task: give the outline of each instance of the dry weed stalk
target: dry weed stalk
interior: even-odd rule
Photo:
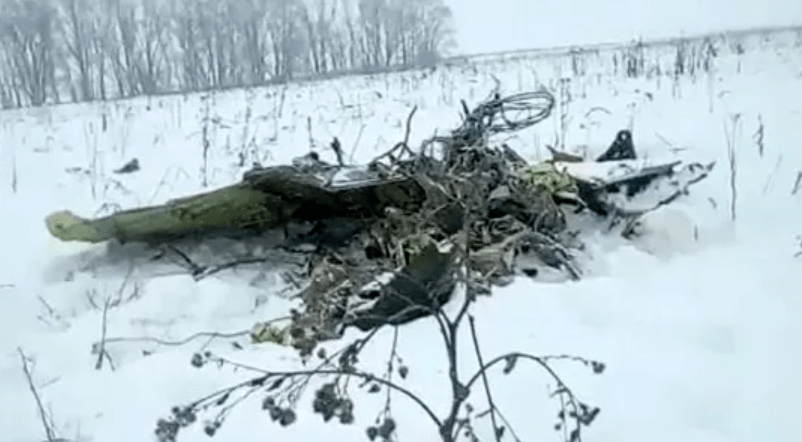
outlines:
[[[28,385],[37,406],[37,412],[41,420],[42,426],[45,432],[47,442],[57,442],[61,439],[58,438],[53,426],[49,421],[40,396],[35,386],[30,368],[28,362],[28,358],[21,348],[16,349],[20,357],[24,374]]]
[[[730,114],[728,121],[724,120],[724,129],[726,140],[730,178],[729,182],[731,198],[730,211],[731,220],[735,221],[737,217],[737,201],[738,197],[737,186],[737,174],[738,170],[737,157],[737,144],[741,134],[741,113]]]

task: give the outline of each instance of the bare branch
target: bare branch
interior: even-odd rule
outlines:
[[[34,384],[28,364],[28,359],[22,349],[18,348],[17,350],[21,360],[23,370],[30,390],[35,400],[37,407],[37,411],[41,419],[42,425],[46,435],[48,442],[57,442],[58,439],[54,430],[48,421],[45,410],[38,392]]]
[[[107,324],[107,315],[111,302],[111,298],[107,297],[104,303],[102,318],[102,324],[101,339],[98,345],[98,358],[95,365],[95,370],[101,370],[102,368],[104,358],[107,358],[112,369],[114,372],[114,365],[112,360],[105,347],[106,342]]]
[[[489,411],[494,434],[496,442],[501,442],[502,428],[498,424],[496,418],[496,412],[497,408],[493,400],[489,382],[487,378],[486,371],[482,371],[482,378],[486,395],[490,409]],[[474,348],[478,363],[480,367],[484,366],[483,359],[481,353],[475,326],[475,320],[473,316],[469,314],[468,319],[470,326]]]

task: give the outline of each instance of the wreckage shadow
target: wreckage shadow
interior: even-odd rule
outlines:
[[[239,278],[246,276],[256,277],[261,273],[295,267],[301,269],[306,263],[306,256],[315,250],[316,245],[302,241],[315,235],[315,224],[311,222],[284,226],[257,234],[234,233],[214,237],[196,236],[154,243],[134,242],[122,243],[115,239],[75,252],[51,258],[44,267],[44,279],[48,282],[71,281],[78,274],[86,274],[94,278],[114,279],[129,277],[134,269],[137,278],[146,279],[154,277],[187,274],[199,279],[221,270],[237,268]]]

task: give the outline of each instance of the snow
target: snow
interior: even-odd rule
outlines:
[[[36,387],[59,435],[74,441],[152,441],[155,422],[172,408],[249,377],[243,370],[191,367],[191,354],[206,349],[237,362],[278,370],[302,367],[295,351],[273,344],[249,345],[247,331],[257,322],[285,316],[294,302],[275,293],[281,282],[271,272],[220,272],[198,281],[176,267],[131,266],[134,252],[114,253],[105,247],[59,242],[49,237],[42,219],[51,212],[67,208],[84,217],[163,201],[235,182],[256,161],[264,165],[284,163],[313,149],[329,162],[336,160],[326,145],[337,135],[347,156],[358,163],[379,154],[403,138],[406,115],[417,105],[410,140],[413,144],[457,125],[460,98],[472,105],[486,96],[498,77],[505,93],[567,84],[573,99],[537,128],[500,138],[530,161],[544,158],[560,132],[560,111],[567,115],[566,146],[584,145],[589,157],[601,153],[620,128],[632,128],[636,150],[648,158],[668,157],[717,164],[708,179],[691,188],[690,194],[644,219],[637,229],[643,234],[631,243],[605,234],[603,226],[584,225],[590,253],[586,277],[579,282],[541,283],[521,278],[473,306],[484,359],[510,351],[577,355],[604,362],[608,369],[599,376],[572,362],[555,363],[555,368],[579,397],[602,411],[584,435],[587,441],[793,441],[802,387],[797,375],[802,369],[799,284],[802,192],[791,194],[802,160],[797,128],[802,112],[802,54],[796,46],[777,42],[754,45],[744,55],[721,54],[712,75],[624,79],[601,57],[591,58],[592,72],[584,77],[564,77],[566,60],[518,58],[412,72],[214,94],[166,97],[10,111],[0,114],[0,373],[0,441],[27,442],[46,439],[17,349],[27,354]],[[311,390],[298,409],[298,424],[285,428],[269,421],[256,395],[237,406],[217,435],[216,440],[361,440],[383,405],[383,395],[356,394],[356,425],[325,424],[311,410]],[[547,396],[555,384],[534,366],[521,363],[510,376],[491,371],[494,397],[521,440],[561,440],[552,428],[560,404]],[[423,319],[399,328],[398,351],[410,371],[402,385],[421,396],[441,415],[450,404],[445,355],[435,321]],[[397,395],[392,402],[401,440],[435,441],[438,435],[419,408]],[[361,356],[361,367],[383,372],[394,331],[382,330]],[[92,345],[100,339],[107,301],[107,349],[114,364],[96,371]],[[461,370],[466,374],[477,368],[466,327],[461,346]],[[731,138],[735,154],[736,220],[732,220],[731,172],[727,138]],[[122,176],[111,172],[136,156],[143,170]],[[180,441],[207,440],[200,425],[182,432]],[[229,334],[227,338],[202,335],[181,345],[159,344],[206,332]],[[477,388],[470,400],[479,411],[485,407],[485,395]],[[350,331],[342,341],[326,345],[335,350],[361,335]],[[756,134],[761,121],[764,128],[761,153]],[[223,246],[209,246],[205,253],[215,256]],[[490,425],[486,418],[478,423],[485,436]],[[204,161],[204,137],[210,148]]]

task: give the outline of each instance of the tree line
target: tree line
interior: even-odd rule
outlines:
[[[371,72],[430,65],[454,46],[451,9],[441,0],[0,0],[0,108],[35,106],[54,103],[87,101],[254,86],[353,72]]]

